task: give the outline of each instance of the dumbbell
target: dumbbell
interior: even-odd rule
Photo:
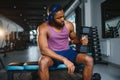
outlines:
[[[98,52],[93,55],[95,56],[101,56],[101,54],[102,53]]]
[[[89,47],[86,45],[81,45],[79,51],[83,53],[85,53],[89,52]]]
[[[95,56],[94,58],[95,62],[100,61],[103,59],[99,56]]]
[[[92,77],[92,80],[101,80],[101,75],[98,73],[94,73]]]
[[[89,48],[88,45],[86,45],[82,44],[80,47],[79,51],[85,53],[89,52]],[[88,35],[82,35],[81,37],[82,39],[87,38],[88,38]]]

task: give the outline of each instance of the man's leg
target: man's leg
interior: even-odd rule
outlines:
[[[83,73],[83,79],[86,80],[91,80],[92,75],[93,71],[93,58],[92,57],[85,54],[78,54],[76,58],[76,63],[81,64],[81,63],[85,65]]]
[[[49,80],[49,66],[52,66],[53,64],[53,62],[51,58],[46,56],[41,56],[38,63],[39,65],[39,69],[38,73],[39,73],[40,80]]]

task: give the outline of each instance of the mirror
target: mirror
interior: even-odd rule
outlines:
[[[102,13],[101,12],[102,16],[102,37],[105,38],[120,38],[120,0],[107,0],[101,4],[101,11]]]

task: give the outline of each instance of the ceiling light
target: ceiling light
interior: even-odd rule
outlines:
[[[47,14],[43,14],[44,18],[46,15]]]
[[[15,4],[13,8],[15,8],[16,10],[16,8]]]
[[[20,16],[22,16],[22,13],[20,13]]]
[[[43,20],[44,21],[46,21],[45,17]]]
[[[47,9],[47,7],[45,6],[42,8]]]
[[[26,19],[23,20],[26,21]]]
[[[29,22],[26,23],[29,24]]]
[[[5,35],[5,33],[3,29],[1,27],[0,30],[0,37],[4,37]]]

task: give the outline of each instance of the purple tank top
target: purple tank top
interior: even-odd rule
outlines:
[[[62,30],[60,31],[62,32],[56,32],[48,23],[49,32],[50,30],[50,35],[48,40],[48,44],[49,48],[53,50],[54,51],[58,51],[65,50],[69,49],[69,40],[68,42],[69,33],[65,25]]]

